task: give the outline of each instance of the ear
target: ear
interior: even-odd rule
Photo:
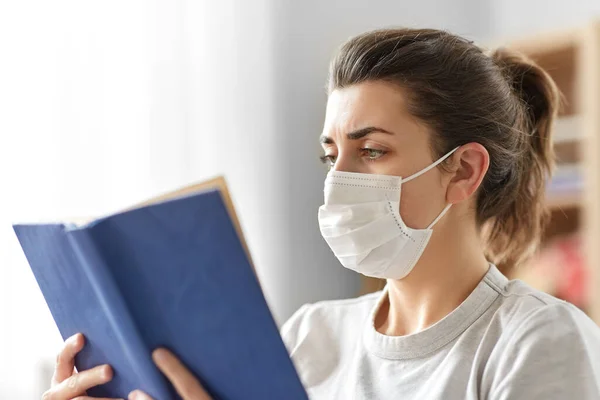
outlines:
[[[466,200],[478,189],[489,167],[489,154],[485,148],[480,143],[470,143],[460,147],[452,156],[452,169],[451,178],[447,188],[446,201],[450,204],[456,204]]]

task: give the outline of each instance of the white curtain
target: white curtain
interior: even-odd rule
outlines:
[[[103,214],[188,183],[218,174],[227,176],[246,231],[266,226],[260,219],[278,211],[267,192],[260,192],[265,185],[251,178],[261,177],[266,182],[276,181],[277,170],[255,162],[258,151],[272,153],[268,139],[261,150],[249,150],[271,123],[269,74],[268,26],[263,2],[253,2],[252,9],[235,0],[214,2],[173,0],[99,1],[73,0],[19,0],[0,3],[0,183],[2,187],[0,202],[0,399],[37,399],[46,387],[61,339],[13,233],[9,223]],[[264,233],[247,237],[258,267],[272,263],[273,254],[259,250],[273,229],[263,229]],[[241,7],[249,24],[235,23]],[[250,37],[255,39],[252,49],[239,47]],[[240,73],[239,66],[254,71],[252,77]],[[258,269],[267,287],[272,287],[263,269]]]

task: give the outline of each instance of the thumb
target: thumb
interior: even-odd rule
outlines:
[[[128,394],[128,400],[153,400],[152,397],[151,397],[142,391],[140,390],[135,390]]]

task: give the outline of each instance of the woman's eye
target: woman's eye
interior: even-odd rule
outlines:
[[[382,157],[382,156],[386,154],[386,151],[378,149],[366,148],[361,149],[361,150],[363,157],[366,157],[369,161],[373,161],[378,159]]]
[[[336,156],[332,155],[324,155],[320,157],[321,162],[325,164],[330,167],[331,167],[335,164],[336,158]]]

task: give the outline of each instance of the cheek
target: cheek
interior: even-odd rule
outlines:
[[[427,228],[430,224],[442,211],[446,205],[446,198],[445,191],[440,182],[439,177],[435,174],[428,176],[425,174],[415,180],[402,185],[402,189],[400,209],[400,213],[403,220],[408,227],[416,229],[422,229]]]

